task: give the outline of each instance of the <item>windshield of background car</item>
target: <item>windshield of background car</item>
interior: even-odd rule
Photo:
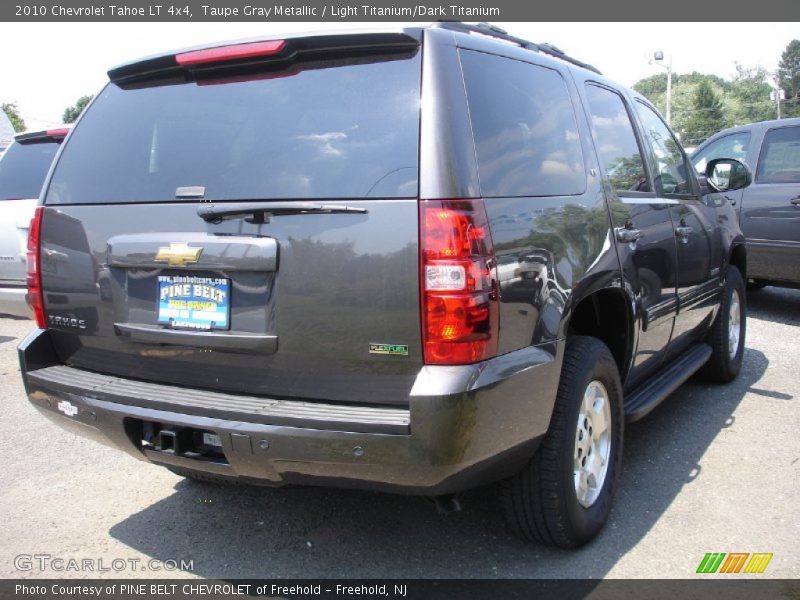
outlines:
[[[708,161],[720,158],[729,158],[744,161],[747,154],[751,136],[750,132],[744,131],[725,136],[713,142],[699,152],[692,155],[691,160],[696,171],[701,174],[705,173],[706,165]]]
[[[47,193],[46,204],[82,204],[175,201],[178,187],[203,186],[207,200],[409,197],[417,195],[421,56],[417,52],[414,57],[324,68],[127,89],[110,82],[78,124],[57,165]]]
[[[46,176],[59,145],[55,142],[45,142],[41,143],[29,143],[25,144],[15,143],[10,146],[0,161],[0,200],[30,199],[39,197]]]

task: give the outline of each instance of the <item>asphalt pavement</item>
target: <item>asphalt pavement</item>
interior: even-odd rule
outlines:
[[[195,483],[112,449],[73,435],[48,422],[27,403],[16,358],[16,344],[32,327],[31,321],[0,317],[0,441],[3,459],[0,493],[0,577],[82,577],[429,578],[630,578],[692,577],[706,552],[762,552],[774,554],[762,577],[797,578],[800,574],[800,518],[797,511],[800,476],[800,291],[771,288],[751,294],[744,368],[735,383],[719,386],[691,380],[646,418],[627,428],[622,479],[609,525],[593,543],[577,551],[558,551],[517,540],[507,531],[492,487],[464,494],[462,512],[441,516],[427,499],[322,488],[271,488],[225,487]]]

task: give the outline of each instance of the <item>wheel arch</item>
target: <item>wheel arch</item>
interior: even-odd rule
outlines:
[[[744,281],[747,281],[747,253],[745,244],[742,240],[733,244],[731,248],[729,259],[729,266],[733,266],[737,268],[741,274]]]
[[[563,330],[566,335],[582,335],[597,338],[607,345],[618,366],[621,380],[625,381],[633,353],[635,334],[633,304],[626,291],[619,287],[607,287],[592,292],[581,298],[570,311],[563,324]]]

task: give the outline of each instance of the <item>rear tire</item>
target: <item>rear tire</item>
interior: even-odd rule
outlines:
[[[507,520],[512,531],[520,537],[548,545],[570,548],[581,546],[595,537],[607,521],[620,472],[623,437],[623,393],[617,366],[607,346],[597,339],[582,336],[568,338],[559,387],[549,429],[537,453],[521,471],[501,484],[501,492]],[[605,455],[605,469],[593,471],[594,476],[584,477]],[[584,417],[590,415],[587,428]]]
[[[741,369],[743,359],[746,328],[746,300],[745,285],[741,275],[736,267],[730,266],[727,273],[721,306],[708,337],[709,342],[713,351],[711,357],[703,369],[703,374],[708,380],[720,383],[728,383],[737,377]]]

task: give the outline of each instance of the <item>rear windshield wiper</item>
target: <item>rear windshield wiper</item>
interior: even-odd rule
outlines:
[[[295,202],[276,203],[260,202],[246,202],[239,203],[203,204],[197,208],[197,215],[207,222],[218,223],[227,219],[244,218],[248,222],[256,224],[268,223],[272,216],[285,215],[314,214],[337,214],[346,213],[363,214],[367,213],[367,209],[342,205],[328,204],[319,204]]]

